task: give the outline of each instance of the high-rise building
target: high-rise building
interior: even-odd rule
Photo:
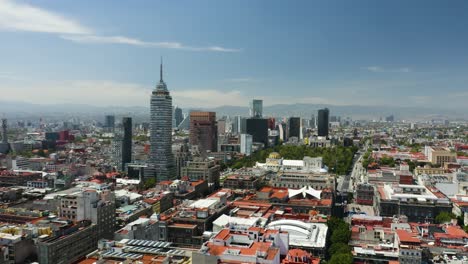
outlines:
[[[218,135],[222,135],[226,134],[226,118],[222,118],[217,121],[218,133]]]
[[[125,165],[132,162],[132,118],[130,117],[124,117],[122,121],[123,129],[122,151],[122,171],[126,170],[125,169]]]
[[[104,126],[107,131],[109,132],[113,132],[115,127],[115,116],[113,115],[106,115],[105,118],[105,122]]]
[[[4,154],[8,152],[10,148],[9,145],[8,141],[7,128],[7,119],[3,119],[1,120],[2,130],[2,140],[0,143],[0,153],[4,153]]]
[[[183,116],[182,109],[177,106],[175,106],[173,115],[174,123],[173,125],[176,129],[182,121],[183,120]]]
[[[392,115],[385,117],[385,121],[388,122],[394,122],[394,116]]]
[[[201,153],[207,151],[216,152],[217,150],[218,132],[215,112],[194,112],[196,111],[190,113],[190,144],[193,146],[198,146]]]
[[[112,166],[118,169],[119,170],[123,170],[121,169],[126,167],[122,163],[122,156],[123,138],[123,134],[121,130],[117,129],[114,134],[114,136],[111,143],[111,150]]]
[[[252,139],[252,135],[246,134],[241,134],[240,139],[240,152],[248,156],[252,154],[252,145],[253,141]]]
[[[2,119],[2,143],[8,143],[7,128],[7,119]]]
[[[250,116],[253,118],[262,118],[263,106],[263,100],[253,99],[250,105]]]
[[[275,123],[276,125],[275,118],[271,117],[269,118],[268,119],[268,127],[270,130],[274,130],[275,128]]]
[[[188,144],[188,140],[184,139],[182,142],[173,144],[172,150],[173,152],[175,162],[176,174],[176,179],[180,179],[182,175],[181,172],[182,172],[182,168],[187,164],[185,163],[191,159],[191,155],[190,150]]]
[[[288,138],[295,137],[299,139],[301,135],[301,121],[300,117],[290,117],[288,121]]]
[[[163,79],[163,67],[161,61],[160,70],[160,82],[156,85],[156,89],[152,92],[150,104],[150,143],[151,145],[150,150],[149,163],[154,169],[158,180],[167,180],[175,177],[174,159],[172,153],[172,98]]]
[[[246,122],[246,133],[252,135],[252,138],[253,142],[259,143],[263,143],[267,148],[268,144],[268,121],[267,119],[257,118],[248,118]]]
[[[235,116],[232,125],[232,133],[235,134],[241,134],[246,132],[246,118],[245,118],[241,116]]]
[[[318,129],[318,136],[327,137],[329,133],[329,109],[327,108],[322,109],[318,110],[318,123],[317,121]]]

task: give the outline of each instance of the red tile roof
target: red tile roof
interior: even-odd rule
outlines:
[[[397,230],[394,232],[396,232],[401,242],[412,243],[421,243],[420,239],[417,239],[419,238],[412,236],[414,235],[405,230]]]

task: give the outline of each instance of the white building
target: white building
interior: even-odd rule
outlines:
[[[324,256],[325,252],[326,242],[326,238],[328,230],[328,226],[323,223],[307,223],[302,221],[296,220],[278,220],[274,221],[267,225],[267,229],[273,229],[278,230],[285,231],[289,233],[289,246],[294,247],[306,248],[306,249],[311,251],[317,256]]]
[[[115,223],[115,198],[113,192],[109,190],[99,191],[95,189],[86,189],[81,192],[77,192],[60,197],[60,202],[59,215],[70,220],[78,222],[84,220],[90,220],[92,223],[97,225],[99,238],[104,238],[113,239]]]
[[[326,173],[328,170],[323,165],[322,157],[311,158],[306,156],[303,160],[287,160],[282,158],[280,154],[276,152],[271,152],[265,163],[261,163],[257,162],[255,167],[274,172],[282,171],[299,172],[303,172]]]

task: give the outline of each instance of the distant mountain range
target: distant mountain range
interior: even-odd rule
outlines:
[[[404,120],[459,119],[468,119],[468,110],[464,109],[459,110],[439,108],[376,106],[361,106],[355,105],[343,106],[319,104],[279,104],[264,107],[264,116],[282,117],[297,116],[310,119],[313,113],[316,117],[318,109],[326,107],[330,109],[330,116],[350,117],[354,119],[375,119],[384,118],[390,115],[394,115],[396,120]],[[0,116],[17,119],[24,119],[45,117],[52,118],[58,118],[73,116],[78,116],[81,118],[94,118],[98,120],[102,119],[105,114],[114,114],[117,116],[122,116],[126,115],[135,117],[136,121],[141,120],[147,120],[149,117],[149,106],[134,106],[130,107],[116,106],[97,106],[77,104],[62,104],[46,105],[18,102],[14,102],[0,101]],[[248,116],[249,111],[248,107],[236,106],[222,106],[213,108],[206,108],[206,107],[183,109],[186,114],[191,109],[209,111],[215,111],[218,116],[235,115]]]

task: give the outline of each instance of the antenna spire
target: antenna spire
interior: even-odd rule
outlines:
[[[160,73],[160,82],[163,82],[163,60],[161,55]]]

